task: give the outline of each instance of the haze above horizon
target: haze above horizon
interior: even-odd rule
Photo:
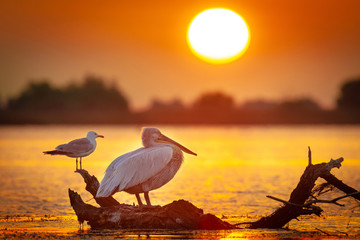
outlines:
[[[320,1],[312,2],[279,0],[275,1],[265,0],[260,4],[253,1],[192,1],[171,2],[165,1],[120,1],[107,1],[100,4],[95,1],[80,1],[74,2],[57,0],[49,2],[20,0],[15,2],[7,1],[0,2],[0,60],[2,67],[0,74],[0,97],[4,99],[15,95],[24,89],[30,79],[48,78],[54,85],[63,86],[72,80],[81,80],[85,74],[94,74],[109,79],[113,79],[132,100],[132,107],[139,109],[145,107],[153,99],[160,99],[166,101],[176,98],[182,99],[187,103],[191,102],[203,92],[222,91],[234,96],[237,102],[258,98],[277,100],[286,98],[309,97],[320,103],[324,107],[329,108],[334,107],[340,85],[348,79],[359,76],[360,34],[360,17],[358,13],[360,2],[355,0],[341,1]],[[193,17],[200,12],[211,7],[224,7],[239,13],[248,23],[251,33],[251,43],[246,53],[237,60],[228,64],[214,65],[202,61],[192,54],[186,42],[186,31]]]

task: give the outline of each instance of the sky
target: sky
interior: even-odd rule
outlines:
[[[181,98],[185,103],[191,103],[201,94],[206,92],[221,91],[234,97],[236,103],[254,99],[277,100],[310,97],[326,108],[334,107],[342,84],[350,79],[360,77],[360,1],[356,0],[292,0],[250,0],[222,1],[202,0],[162,1],[80,0],[76,1],[64,0],[24,0],[8,1],[0,1],[0,96],[3,100],[17,95],[22,91],[30,80],[48,79],[56,86],[64,86],[72,81],[80,81],[87,75],[100,76],[117,85],[129,100],[133,109],[147,108],[153,99],[168,101]],[[251,38],[247,51],[238,59],[226,64],[211,64],[200,59],[191,52],[186,39],[187,30],[192,19],[203,10],[218,7],[227,8],[240,14],[247,23],[250,30]]]

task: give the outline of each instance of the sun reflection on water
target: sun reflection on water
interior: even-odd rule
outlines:
[[[312,146],[314,163],[318,163],[342,156],[346,159],[342,168],[334,170],[334,174],[353,187],[360,189],[360,151],[358,147],[360,142],[360,127],[204,127],[187,127],[159,126],[163,133],[197,153],[197,157],[185,154],[184,164],[173,180],[161,188],[150,192],[153,204],[164,205],[178,199],[186,199],[208,212],[227,217],[230,222],[239,220],[230,216],[244,216],[251,219],[271,212],[280,204],[267,199],[265,195],[272,195],[286,200],[297,183],[307,163],[307,145]],[[75,172],[75,160],[62,156],[46,156],[41,153],[45,150],[50,150],[62,143],[85,135],[88,130],[94,130],[106,137],[98,140],[97,151],[82,160],[84,168],[101,180],[105,170],[112,160],[122,154],[141,147],[140,127],[136,126],[123,127],[119,126],[14,126],[10,127],[1,127],[0,150],[0,215],[35,215],[74,216],[73,211],[69,203],[67,189],[71,188],[78,192],[85,201],[93,198],[84,188],[83,179]],[[327,216],[350,215],[345,209],[324,206]],[[135,196],[125,193],[118,193],[114,196],[121,202],[131,204],[136,202]],[[338,218],[341,223],[334,223],[333,229],[341,228],[347,220]],[[314,225],[305,225],[290,223],[299,228],[314,228]],[[351,220],[360,218],[360,212],[354,211]],[[317,218],[312,223],[320,225],[322,220]],[[88,204],[96,205],[93,199]],[[225,238],[233,238],[231,234]]]

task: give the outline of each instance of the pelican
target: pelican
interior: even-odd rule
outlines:
[[[116,192],[124,191],[130,194],[135,194],[138,202],[139,206],[143,205],[139,194],[144,192],[144,197],[146,201],[147,205],[151,206],[149,195],[149,191],[159,188],[169,182],[174,176],[179,169],[183,161],[183,155],[182,151],[196,156],[197,154],[188,149],[171,139],[165,136],[156,128],[143,128],[142,133],[142,141],[143,147],[120,156],[113,161],[107,168],[103,179],[97,192],[96,198],[112,196]]]
[[[104,138],[104,136],[100,135],[93,131],[89,131],[87,134],[86,138],[76,139],[68,143],[60,145],[55,148],[57,150],[47,151],[42,152],[45,154],[56,155],[65,155],[69,157],[76,158],[76,171],[79,170],[78,167],[78,158],[80,158],[80,169],[82,169],[82,157],[84,157],[90,155],[96,148],[97,144],[96,139],[97,137]]]

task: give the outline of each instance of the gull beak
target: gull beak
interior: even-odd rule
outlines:
[[[198,155],[187,148],[183,146],[175,141],[161,134],[158,140],[161,140],[158,142],[163,142],[172,144],[178,147],[183,151],[189,154],[191,154],[196,156]]]
[[[104,136],[102,135],[97,135],[97,137],[104,138]]]

